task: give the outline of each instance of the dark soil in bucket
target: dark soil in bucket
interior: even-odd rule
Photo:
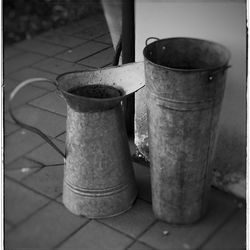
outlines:
[[[96,84],[94,85],[88,85],[79,87],[75,87],[68,90],[69,93],[80,96],[84,97],[102,99],[107,98],[111,98],[118,97],[123,95],[122,91],[114,87],[105,85]]]

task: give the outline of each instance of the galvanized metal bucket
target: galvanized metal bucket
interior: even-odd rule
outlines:
[[[169,38],[155,41],[146,45],[143,51],[145,62],[145,74],[149,131],[149,152],[151,168],[151,178],[153,211],[157,217],[170,223],[183,224],[195,222],[205,214],[208,201],[211,179],[211,162],[216,136],[217,127],[226,79],[226,72],[230,55],[229,51],[222,45],[208,41],[190,38]]]
[[[63,203],[71,212],[77,215],[82,215],[92,218],[100,218],[114,216],[119,214],[129,209],[132,205],[137,195],[137,191],[130,154],[127,136],[124,125],[121,105],[121,101],[128,95],[134,92],[144,85],[144,82],[136,81],[136,64],[120,67],[113,67],[101,70],[67,73],[59,76],[56,82],[42,78],[30,79],[21,83],[10,95],[10,104],[11,104],[14,97],[21,88],[31,83],[43,81],[48,81],[56,86],[67,103],[66,142],[65,154],[58,149],[56,145],[52,142],[40,131],[17,120],[10,105],[10,113],[13,119],[21,125],[36,132],[49,142],[55,149],[65,157],[63,195]],[[139,66],[140,73],[142,70],[140,64]]]

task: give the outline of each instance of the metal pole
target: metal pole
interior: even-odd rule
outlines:
[[[134,10],[134,0],[123,0],[122,3],[122,64],[130,63],[135,61],[135,33]],[[125,113],[125,121],[126,125],[127,133],[129,137],[133,137],[134,135],[134,119],[135,107],[134,109],[135,101],[135,95],[131,94],[126,100],[124,103]]]

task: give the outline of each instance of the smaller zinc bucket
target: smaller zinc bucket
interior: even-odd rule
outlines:
[[[180,224],[193,223],[202,217],[206,211],[211,181],[211,164],[215,145],[217,128],[226,79],[226,72],[230,55],[229,51],[223,45],[204,40],[189,38],[169,38],[155,41],[146,45],[143,52],[145,60],[145,74],[149,131],[149,154],[151,166],[151,178],[153,211],[157,217],[170,223]]]

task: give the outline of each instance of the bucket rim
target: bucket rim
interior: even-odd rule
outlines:
[[[81,70],[73,71],[66,72],[61,74],[56,77],[57,87],[58,90],[67,96],[74,97],[83,100],[87,101],[87,100],[98,103],[108,102],[112,101],[116,102],[117,101],[121,101],[126,97],[132,93],[126,94],[126,93],[122,88],[116,85],[103,84],[99,84],[105,86],[110,86],[116,88],[122,92],[122,94],[121,96],[106,98],[96,98],[81,96],[71,93],[65,90],[61,87],[60,86],[60,78],[61,78],[69,74],[94,72],[98,70],[99,69],[89,69],[85,70]],[[88,84],[91,85],[93,84]],[[87,86],[89,85],[84,85]]]
[[[231,54],[228,48],[220,43],[209,40],[199,38],[187,37],[172,37],[168,38],[158,39],[157,40],[151,43],[146,45],[143,50],[144,61],[146,59],[149,63],[155,66],[172,71],[187,73],[203,72],[207,72],[224,70],[230,67],[229,64],[228,64],[231,58]],[[165,66],[155,63],[150,60],[145,56],[147,47],[158,42],[168,40],[177,40],[179,39],[192,40],[205,42],[208,43],[216,45],[220,47],[225,51],[227,55],[227,59],[225,63],[220,66],[213,67],[209,67],[196,69],[184,69],[171,67]]]

